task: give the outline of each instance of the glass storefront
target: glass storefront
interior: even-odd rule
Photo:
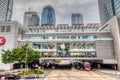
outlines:
[[[69,53],[70,47],[70,43],[57,43],[57,56],[70,56],[70,51]]]
[[[57,57],[96,57],[95,42],[75,42],[77,43],[74,42],[72,43],[33,43],[33,48],[39,50],[41,52],[42,56],[50,57],[54,57],[52,56]]]
[[[96,52],[71,52],[71,56],[76,57],[96,57]]]

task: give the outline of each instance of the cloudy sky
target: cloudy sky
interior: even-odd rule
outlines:
[[[56,16],[56,23],[59,24],[71,24],[71,14],[74,13],[79,13],[83,14],[84,20],[85,25],[87,23],[99,23],[99,18],[98,7],[97,0],[14,0],[14,4],[13,13],[12,20],[16,20],[20,22],[22,24],[23,24],[23,20],[24,12],[29,10],[29,7],[31,11],[36,11],[41,18],[41,16],[42,10],[44,6],[48,5],[52,5],[55,10]]]

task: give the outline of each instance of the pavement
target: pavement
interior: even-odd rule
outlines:
[[[46,70],[45,68],[44,72],[45,72],[44,76],[42,76],[38,79],[33,79],[36,80],[120,80],[120,71],[110,70],[103,70],[89,71],[81,71],[74,68],[72,70],[70,69],[58,69],[60,70],[56,69],[53,69],[49,70],[51,69]],[[25,79],[21,79],[19,80],[23,80]],[[32,78],[31,80],[33,80]]]
[[[112,70],[97,70],[104,73],[116,75],[120,75],[120,71]]]
[[[120,71],[112,70],[98,70],[98,71],[108,75],[113,77],[117,79],[118,80],[120,80]]]
[[[113,77],[98,71],[82,71],[74,69],[70,70],[54,70],[49,73],[47,77],[46,75],[46,78],[43,80],[117,80],[117,79]]]

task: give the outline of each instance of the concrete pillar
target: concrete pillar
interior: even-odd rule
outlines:
[[[101,64],[98,63],[97,65],[98,69],[101,69]]]
[[[119,72],[120,70],[120,52],[117,58],[117,64],[119,65],[117,65]]]
[[[53,44],[55,45],[56,53],[55,51],[55,56],[57,56],[57,43]]]

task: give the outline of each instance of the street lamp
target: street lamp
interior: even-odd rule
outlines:
[[[116,64],[114,64],[115,74],[116,76],[117,74],[117,69]]]
[[[28,40],[26,41],[27,45],[26,50],[26,55],[25,66],[26,72],[27,70],[27,59],[28,53],[27,55],[28,51]]]

